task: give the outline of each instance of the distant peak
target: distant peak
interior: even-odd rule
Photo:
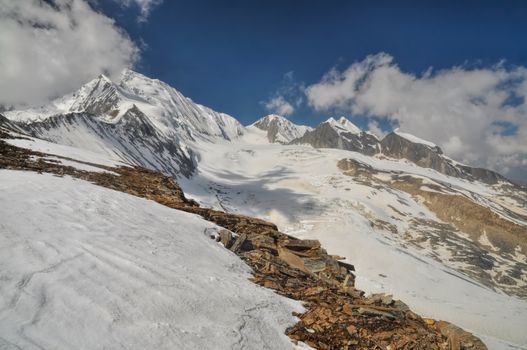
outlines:
[[[324,122],[329,124],[333,127],[338,129],[338,131],[350,132],[354,134],[358,134],[362,132],[362,130],[346,118],[347,117],[342,116],[337,121],[335,118],[331,117]]]
[[[262,117],[252,124],[254,126],[267,128],[267,126],[271,123],[275,121],[280,122],[290,123],[290,121],[286,118],[282,116],[275,114],[270,114]]]
[[[261,119],[274,120],[288,120],[288,119],[280,115],[274,114],[270,114],[265,116]]]

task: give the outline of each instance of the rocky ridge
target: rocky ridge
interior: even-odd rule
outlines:
[[[446,175],[471,180],[481,181],[488,184],[495,184],[501,182],[509,182],[506,178],[494,171],[482,168],[472,167],[459,163],[444,155],[440,147],[427,141],[418,138],[412,135],[396,131],[390,133],[380,140],[372,134],[363,131],[343,116],[338,120],[331,118],[318,125],[315,129],[307,131],[304,135],[292,140],[289,144],[308,144],[316,148],[331,148],[348,150],[371,156],[383,156],[398,159],[405,159],[425,168],[430,168]]]
[[[372,134],[362,131],[343,116],[337,121],[333,117],[318,125],[314,130],[308,131],[301,137],[295,139],[290,142],[292,144],[309,144],[316,148],[335,148],[358,152],[368,155],[373,155],[379,152],[379,140]]]
[[[137,167],[110,167],[89,163],[85,164],[103,169],[109,172],[90,172],[51,161],[46,154],[10,145],[1,139],[26,137],[3,128],[0,132],[0,168],[51,173],[61,176],[67,175],[82,179],[109,188],[150,199],[172,208],[197,214],[226,229],[213,237],[245,261],[254,271],[253,281],[282,295],[305,302],[306,312],[296,315],[300,320],[296,325],[287,330],[287,334],[295,341],[301,341],[317,349],[487,349],[483,343],[468,333],[445,322],[423,319],[408,309],[405,304],[386,295],[366,296],[354,287],[354,267],[337,257],[328,254],[316,240],[300,240],[280,232],[274,224],[261,220],[200,207],[194,201],[187,199],[174,179],[157,172]]]
[[[405,137],[403,133],[393,132],[384,137],[380,143],[381,153],[386,156],[397,159],[406,159],[413,162],[421,167],[430,168],[446,175],[472,180],[476,180],[484,182],[488,184],[495,184],[501,181],[507,181],[504,177],[497,173],[487,169],[470,167],[454,161],[444,155],[440,147],[429,143],[416,142]]]

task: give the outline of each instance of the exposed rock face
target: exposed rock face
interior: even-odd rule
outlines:
[[[449,176],[461,176],[462,174],[460,170],[453,164],[449,162],[442,156],[443,154],[442,150],[437,146],[431,147],[425,144],[413,142],[393,132],[384,137],[381,142],[382,154],[394,158],[399,159],[404,158],[413,162],[420,166],[434,169]]]
[[[527,298],[527,262],[522,258],[527,252],[527,214],[523,211],[519,211],[507,203],[516,202],[520,209],[527,198],[527,191],[515,187],[513,198],[509,192],[514,185],[497,185],[495,194],[485,197],[466,189],[461,189],[421,176],[416,176],[406,173],[376,169],[355,159],[343,159],[338,162],[338,167],[355,181],[382,191],[402,191],[410,195],[434,214],[437,218],[429,219],[397,211],[410,224],[402,228],[374,217],[370,219],[373,226],[389,233],[391,238],[399,238],[404,245],[410,245],[423,250],[430,247],[435,251],[449,252],[445,255],[432,253],[431,257],[489,287],[521,298]]]
[[[267,132],[267,138],[270,143],[281,143],[285,144],[291,142],[291,141],[304,135],[308,131],[313,130],[310,127],[302,125],[295,124],[283,117],[278,115],[269,115],[260,119],[251,125]]]
[[[70,108],[73,111],[84,111],[84,112],[96,115],[103,115],[107,114],[111,116],[116,116],[119,112],[119,102],[121,102],[120,93],[117,86],[111,81],[103,75],[101,75],[96,79],[82,88],[86,90],[85,94],[80,93],[79,98],[75,100]]]
[[[341,149],[359,152],[368,155],[372,155],[378,153],[379,149],[379,140],[373,135],[369,133],[361,131],[348,120],[343,117],[337,121],[331,118],[317,126],[314,130],[306,132],[303,136],[292,141],[291,144],[309,144],[316,148],[332,148]]]
[[[196,165],[195,155],[190,149],[184,149],[177,139],[168,138],[159,132],[144,114],[134,105],[116,123],[108,123],[87,113],[73,113],[54,116],[44,120],[26,124],[19,123],[18,126],[32,136],[49,140],[56,143],[76,147],[81,141],[85,149],[101,153],[108,153],[107,145],[111,145],[111,152],[117,154],[126,162],[161,171],[165,174],[176,177],[182,175],[188,177],[195,171]],[[83,136],[79,139],[79,134]]]
[[[402,136],[395,132],[392,132],[384,137],[381,142],[381,153],[387,156],[398,159],[404,158],[422,167],[430,168],[449,176],[464,178],[471,180],[478,180],[490,184],[494,184],[500,181],[507,181],[503,176],[491,170],[479,168],[474,168],[457,163],[444,156],[442,151],[438,146],[412,141]]]
[[[1,113],[0,115],[0,126],[12,131],[21,131],[19,127],[15,124],[17,123],[12,122],[4,116]]]

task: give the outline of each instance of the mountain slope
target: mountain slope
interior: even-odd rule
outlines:
[[[37,109],[5,112],[5,116],[31,135],[58,143],[96,151],[106,154],[116,154],[126,161],[160,171],[173,176],[190,176],[195,170],[195,161],[198,156],[190,149],[195,142],[215,142],[219,140],[233,141],[243,133],[244,127],[233,118],[193,102],[165,83],[146,77],[126,69],[116,84],[102,75],[86,84],[77,91],[54,101],[48,105]]]
[[[122,163],[140,165],[179,177],[187,192],[206,205],[271,220],[292,236],[319,239],[333,251],[354,262],[363,273],[357,283],[370,292],[388,292],[404,299],[423,314],[453,321],[484,336],[520,344],[527,341],[521,325],[525,323],[525,302],[527,282],[526,228],[527,224],[527,193],[496,177],[495,181],[483,170],[466,167],[444,156],[438,146],[399,131],[380,141],[372,135],[362,131],[346,119],[330,119],[286,145],[268,143],[302,133],[294,126],[271,117],[259,127],[253,125],[250,137],[237,137],[246,131],[235,119],[194,103],[163,83],[126,70],[119,81],[113,82],[102,75],[76,92],[38,110],[5,112],[11,120],[0,118],[0,125],[71,146],[68,150],[90,150],[90,159],[103,158]],[[5,141],[11,145],[37,147],[47,153],[58,146],[28,138]],[[49,156],[46,165],[58,162],[85,169],[92,165]],[[39,171],[41,163],[32,158],[32,170]],[[159,187],[145,197],[158,196]]]
[[[297,145],[280,145],[237,142],[233,144],[218,144],[204,149],[198,165],[200,172],[190,179],[181,182],[184,192],[205,205],[273,221],[284,232],[303,239],[318,239],[331,252],[350,259],[358,270],[366,273],[357,277],[357,285],[369,292],[383,292],[408,301],[410,306],[431,317],[446,319],[472,330],[493,344],[492,349],[509,349],[507,342],[519,345],[527,341],[522,325],[526,322],[527,254],[526,248],[527,212],[525,208],[527,193],[515,191],[506,184],[490,185],[480,182],[446,175],[432,169],[421,167],[409,161],[383,157],[374,157],[344,150]],[[466,220],[472,213],[477,214],[472,220]]]
[[[490,170],[470,167],[456,162],[445,156],[440,148],[433,143],[420,139],[415,136],[395,130],[395,131],[385,136],[381,142],[381,153],[392,158],[400,159],[404,158],[413,162],[420,166],[433,169],[447,175],[452,176],[482,181],[486,183],[493,184],[503,181],[507,181],[502,175]]]
[[[190,321],[186,321],[186,309],[200,293],[188,297],[172,286],[185,287],[187,281],[201,290],[204,276],[193,275],[214,272],[221,292],[238,287],[228,283],[220,268],[200,270],[210,259],[217,265],[217,257],[207,253],[205,246],[195,250],[187,245],[205,237],[218,238],[222,244],[212,244],[216,248],[224,246],[243,259],[253,270],[251,281],[285,296],[302,301],[307,311],[293,314],[300,319],[286,334],[295,341],[303,341],[317,348],[341,348],[350,344],[350,334],[360,348],[370,348],[390,335],[390,344],[417,343],[423,348],[440,350],[449,337],[459,339],[460,345],[469,344],[475,350],[487,350],[486,346],[471,334],[446,322],[426,322],[408,309],[405,304],[388,296],[376,295],[366,296],[354,287],[353,266],[326,252],[317,241],[296,239],[279,232],[274,224],[253,218],[199,207],[195,202],[188,200],[174,180],[159,173],[141,168],[102,166],[96,158],[89,164],[71,156],[76,155],[84,159],[92,158],[86,152],[52,144],[0,129],[0,168],[18,169],[22,176],[16,176],[16,181],[30,180],[28,184],[13,186],[16,199],[11,204],[11,210],[18,210],[17,200],[32,200],[24,191],[38,192],[38,216],[27,220],[29,228],[35,219],[40,222],[38,230],[33,230],[23,241],[23,245],[32,245],[32,232],[38,232],[39,242],[45,243],[43,247],[32,247],[30,254],[50,248],[56,252],[51,259],[65,253],[74,254],[79,243],[88,256],[75,255],[75,265],[67,257],[51,268],[35,273],[46,275],[38,280],[49,281],[58,288],[48,292],[45,286],[36,285],[46,296],[46,304],[24,305],[24,310],[37,311],[39,321],[55,314],[58,307],[61,311],[57,322],[45,322],[45,334],[59,335],[61,342],[43,337],[31,338],[26,329],[38,334],[38,329],[22,326],[23,339],[13,338],[13,330],[19,326],[16,318],[21,312],[10,312],[3,324],[8,335],[1,339],[8,348],[27,341],[40,348],[51,341],[54,348],[62,348],[64,341],[71,341],[66,334],[75,334],[83,328],[76,340],[88,334],[90,341],[83,341],[83,347],[113,347],[133,341],[144,347],[153,347],[149,339],[134,339],[149,330],[142,326],[149,320],[169,325],[171,330],[180,329],[182,318],[186,327],[189,323],[203,325],[199,320],[202,315],[209,321],[216,308],[210,307],[209,302],[220,304],[214,297],[201,302]],[[272,331],[281,330],[283,321],[272,318],[266,318],[270,303],[262,301],[255,294],[255,306],[246,309],[243,300],[232,305],[224,299],[221,307],[228,307],[220,317],[214,317],[215,327],[208,327],[206,335],[194,332],[175,338],[170,332],[152,337],[158,349],[161,344],[202,348],[207,341],[221,348],[279,347]],[[134,295],[157,291],[157,298],[144,298],[130,306],[124,305],[105,333],[97,328],[105,322],[88,322],[79,327],[74,316],[70,316],[66,327],[62,326],[63,315],[79,310],[75,292],[77,280],[92,276],[84,269],[84,259],[97,272],[97,284],[83,283],[82,295],[106,295],[108,290],[118,298],[120,290],[107,283],[105,276],[119,287],[142,284],[141,276],[149,277],[150,266],[155,266],[153,280],[164,277],[166,267],[155,261],[158,255],[171,264],[170,257],[182,257],[184,262],[176,265],[192,275],[176,276],[183,282],[129,290],[126,300],[133,300]],[[136,208],[133,201],[115,204],[126,213],[126,205],[134,208],[138,213],[124,224],[112,218],[110,224],[104,222],[104,218],[119,215],[120,211],[105,210],[105,206],[116,202],[115,193],[83,188],[84,184],[97,185],[139,196],[175,209],[190,212],[221,226],[229,231],[206,227],[201,235],[182,217],[177,217],[178,227],[191,232],[188,236],[171,230],[168,239],[172,244],[164,244],[163,226],[170,217],[150,224],[157,214],[168,215],[155,208]],[[240,335],[232,345],[230,334],[215,342],[209,331],[232,325],[231,314],[241,309],[241,327],[235,326],[233,335]],[[170,296],[175,296],[166,309],[179,311],[167,315],[156,312],[162,302],[159,298],[159,289],[170,289]],[[134,322],[133,335],[125,334],[121,340],[122,324],[129,312],[140,314],[141,324]],[[68,211],[62,215],[63,207],[79,212],[78,205],[91,207],[92,196],[98,201],[95,212],[88,211],[75,221]],[[20,254],[26,264],[16,264],[16,258],[8,257],[8,271],[18,275],[17,267],[31,268],[27,263],[32,261],[23,248]],[[61,191],[51,189],[52,197],[47,192],[47,176],[37,175],[37,182],[29,171],[54,174],[51,181],[62,184]],[[82,315],[82,320],[107,309],[97,303],[97,298],[93,298]],[[62,241],[59,248],[53,247],[57,236],[74,238],[69,245]],[[114,247],[112,239],[122,227],[127,228],[125,237],[118,236],[118,247]],[[54,277],[62,272],[58,265],[67,265],[68,279]],[[349,331],[349,324],[355,324],[361,336],[357,339]],[[131,247],[127,244],[137,229],[141,234]],[[82,219],[90,216],[90,229],[87,234]],[[53,150],[54,155],[34,151],[35,148]],[[53,222],[49,226],[47,204],[51,207]],[[169,283],[178,269],[170,269]],[[97,236],[100,221],[102,230],[111,230]],[[73,181],[67,175],[90,182]],[[16,302],[24,303],[28,299],[25,295]],[[0,170],[0,177],[13,172]],[[349,307],[358,309],[359,313],[350,313]],[[136,256],[141,262],[140,266],[134,266]],[[382,313],[374,312],[377,308],[390,311]],[[59,295],[59,302],[47,302]],[[163,248],[160,253],[156,249],[159,242]],[[144,220],[149,222],[148,228],[143,228]],[[110,269],[104,269],[106,262],[110,262]],[[331,327],[325,332],[313,331]],[[12,146],[13,141],[24,147]],[[18,246],[9,244],[10,251]],[[90,262],[92,256],[97,259],[96,263]],[[24,283],[24,289],[29,290],[28,283]],[[70,182],[76,191],[71,193]],[[68,228],[67,236],[61,232]],[[151,248],[154,258],[148,255]],[[93,331],[99,334],[94,340]],[[12,185],[9,176],[6,183]],[[75,270],[80,265],[82,272]],[[116,301],[112,306],[121,306]]]
[[[286,327],[295,323],[291,312],[302,310],[299,304],[253,284],[248,279],[251,270],[241,261],[203,233],[216,231],[216,226],[196,216],[171,209],[150,201],[107,189],[79,180],[29,172],[0,170],[0,198],[2,217],[0,257],[2,284],[0,291],[0,347],[8,349],[76,349],[126,348],[131,349],[204,349],[259,348],[294,349],[294,345],[284,333]]]
[[[297,138],[301,137],[308,131],[312,130],[312,128],[307,126],[295,124],[283,117],[274,114],[263,117],[248,127],[254,127],[267,132],[267,138],[270,143],[279,143],[286,144]]]
[[[320,124],[313,130],[307,132],[301,137],[292,140],[291,144],[309,144],[316,148],[333,148],[359,152],[370,155],[376,154],[379,150],[379,141],[374,135],[362,131],[356,126],[344,117],[342,117],[337,121],[333,117]]]

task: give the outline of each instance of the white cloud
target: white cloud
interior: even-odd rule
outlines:
[[[379,124],[378,121],[374,120],[371,120],[368,124],[368,131],[375,135],[376,136],[381,139],[388,133],[382,129]]]
[[[420,75],[403,72],[395,63],[390,55],[382,53],[366,57],[363,61],[355,63],[343,71],[332,69],[317,83],[306,88],[306,95],[311,106],[318,110],[340,110],[369,117],[385,118],[409,132],[434,142],[442,147],[446,153],[456,159],[474,165],[492,168],[504,173],[518,173],[517,168],[526,166],[527,156],[527,69],[523,67],[505,67],[503,62],[488,68],[471,69],[464,67],[454,67],[436,72],[431,69]]]
[[[286,116],[291,115],[295,110],[295,109],[292,104],[287,101],[281,96],[277,96],[273,98],[264,103],[265,107],[269,112],[280,115],[285,117]]]
[[[85,0],[56,0],[52,1],[28,0],[20,1],[0,0],[0,104],[9,105],[35,105],[43,103],[52,98],[68,93],[99,74],[104,73],[110,76],[118,74],[123,68],[131,67],[138,58],[139,50],[126,33],[116,26],[113,20],[96,11]]]
[[[140,11],[139,22],[143,22],[147,21],[151,11],[155,6],[159,5],[164,1],[162,0],[113,0],[120,3],[124,6],[128,7],[134,4],[138,7]]]
[[[294,71],[289,71],[284,74],[280,83],[279,87],[271,96],[268,100],[260,102],[265,108],[269,112],[283,116],[291,115],[296,109],[296,108],[301,106],[304,100],[304,92],[305,87],[304,84],[297,82],[294,77]]]

